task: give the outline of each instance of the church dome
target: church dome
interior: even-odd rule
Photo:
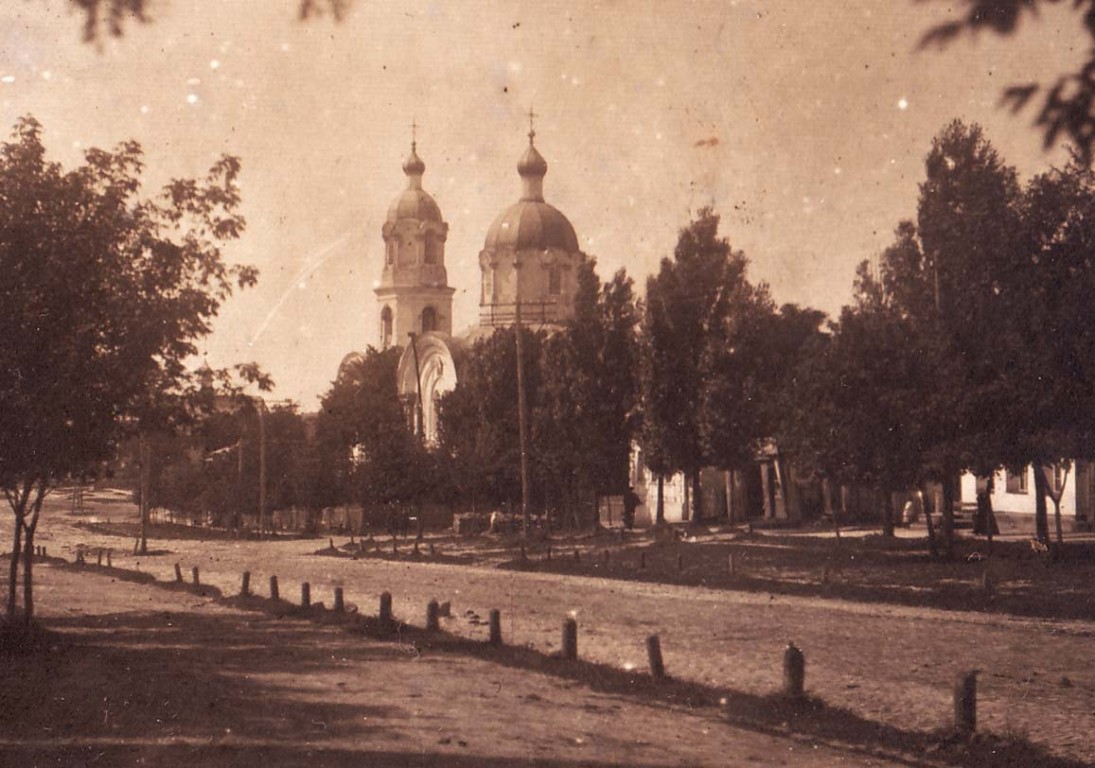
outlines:
[[[485,241],[484,250],[511,249],[515,251],[529,249],[560,249],[571,253],[579,250],[578,240],[574,228],[564,214],[547,202],[523,200],[505,210],[497,217],[488,230]]]
[[[407,219],[415,219],[421,221],[433,221],[441,223],[442,219],[439,207],[433,198],[422,189],[406,189],[392,202],[387,215],[387,220],[393,224],[400,220]]]
[[[516,166],[522,180],[523,190],[520,201],[503,211],[494,221],[487,231],[484,250],[511,249],[515,250],[534,249],[560,249],[570,253],[579,251],[578,240],[574,228],[564,214],[544,200],[542,188],[543,179],[547,172],[547,163],[534,145],[535,131],[529,131],[529,145]]]
[[[387,216],[387,221],[393,224],[404,219],[410,219],[443,223],[440,208],[432,197],[421,188],[422,177],[425,171],[425,164],[417,155],[415,142],[413,143],[411,152],[401,167],[408,178],[408,186],[390,205]]]

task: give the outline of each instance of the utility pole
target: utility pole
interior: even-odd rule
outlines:
[[[266,531],[266,460],[267,456],[266,447],[265,414],[266,405],[263,397],[257,396],[258,402],[257,406],[259,433],[259,532],[261,537]]]
[[[525,377],[523,355],[520,286],[520,260],[515,259],[514,264],[515,286],[515,325],[518,398],[519,443],[520,459],[521,505],[523,528],[523,538],[527,539],[531,525],[529,505],[528,452],[528,437]]]

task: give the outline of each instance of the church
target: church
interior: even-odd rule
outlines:
[[[528,145],[516,166],[522,188],[518,201],[501,212],[487,229],[479,256],[480,292],[478,325],[454,335],[452,313],[454,288],[449,285],[444,253],[449,228],[437,203],[422,186],[426,165],[417,153],[417,143],[412,140],[411,151],[402,167],[407,180],[405,189],[392,202],[383,225],[384,259],[381,277],[375,289],[379,310],[379,345],[382,350],[400,344],[404,349],[398,368],[399,395],[408,408],[415,431],[429,444],[437,441],[437,401],[456,386],[461,358],[477,340],[489,336],[495,329],[515,324],[519,311],[522,321],[541,327],[558,326],[573,317],[578,267],[587,258],[580,248],[575,230],[565,215],[544,200],[543,183],[549,166],[535,146],[535,131],[530,128]]]

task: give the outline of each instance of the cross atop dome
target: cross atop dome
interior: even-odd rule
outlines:
[[[405,174],[410,178],[409,184],[411,188],[420,188],[421,184],[421,178],[425,171],[425,163],[417,156],[417,128],[419,127],[416,120],[412,120],[411,128],[412,130],[412,136],[411,153],[404,162],[402,166]]]
[[[529,131],[528,135],[530,143],[532,145],[536,134],[534,128],[534,120],[538,115],[534,112],[531,106],[528,113],[529,123]]]

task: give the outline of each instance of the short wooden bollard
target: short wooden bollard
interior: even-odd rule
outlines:
[[[250,593],[250,579],[251,575],[249,571],[245,571],[242,573],[240,594],[242,596],[248,596]]]
[[[581,558],[580,551],[576,548],[574,551],[574,558],[575,562],[579,562]]]
[[[397,554],[398,551],[397,546],[397,540],[393,537],[392,544],[392,554]]]
[[[47,557],[47,553],[46,546],[42,544],[41,551],[41,556],[43,557]]]
[[[112,550],[108,549],[106,553],[107,561],[107,567],[112,569]]]
[[[336,548],[333,542],[333,538],[329,538],[329,547],[331,550],[335,550]]]
[[[646,643],[650,672],[651,676],[655,678],[661,678],[665,677],[665,670],[660,645],[660,638],[656,635],[652,635],[647,638]]]
[[[603,561],[606,566],[610,560],[610,553],[608,549],[603,550]]]
[[[639,569],[645,569],[646,565],[646,552],[640,552]]]
[[[727,573],[731,576],[735,575],[735,562],[733,553],[729,553],[727,556]]]
[[[804,693],[805,663],[804,653],[790,642],[785,650],[783,661],[784,695],[793,698],[801,698]]]
[[[976,729],[976,680],[977,670],[959,673],[956,681],[953,694],[954,702],[954,727],[957,734],[964,737],[972,736]]]
[[[103,556],[103,549],[99,547],[97,555],[97,566],[100,567],[102,566]]]
[[[176,582],[181,583],[183,582],[183,579],[181,567],[179,563],[175,563],[175,570]]]
[[[551,563],[552,557],[552,549],[550,545],[548,545],[546,551],[546,560]]]
[[[344,602],[344,592],[342,587],[336,587],[334,591],[334,602],[333,609],[335,613],[343,613],[345,609]]]
[[[679,554],[677,556],[677,570],[682,572],[683,568],[683,555]]]
[[[269,584],[270,600],[280,600],[278,578],[275,574],[269,577]]]
[[[416,557],[420,555],[419,546],[419,542],[416,540],[413,547],[413,553]]]
[[[192,579],[194,585],[200,585],[199,569],[196,565],[192,569]]]
[[[575,619],[569,618],[564,622],[562,636],[562,658],[570,660],[577,660],[577,623]]]
[[[439,604],[437,600],[430,600],[427,605],[426,616],[426,630],[432,632],[440,630],[439,619]]]
[[[521,562],[527,562],[527,557],[526,548],[524,544],[520,544],[520,558]]]
[[[429,556],[432,558],[436,557],[436,549],[434,543],[430,542],[428,546],[429,546]]]
[[[388,623],[392,621],[392,597],[390,592],[384,592],[380,595],[379,612],[379,618],[381,622]]]
[[[307,608],[311,606],[310,593],[310,584],[306,582],[301,583],[301,607]]]
[[[502,644],[502,638],[500,612],[497,608],[489,611],[489,634],[488,643],[494,646],[498,646]]]

